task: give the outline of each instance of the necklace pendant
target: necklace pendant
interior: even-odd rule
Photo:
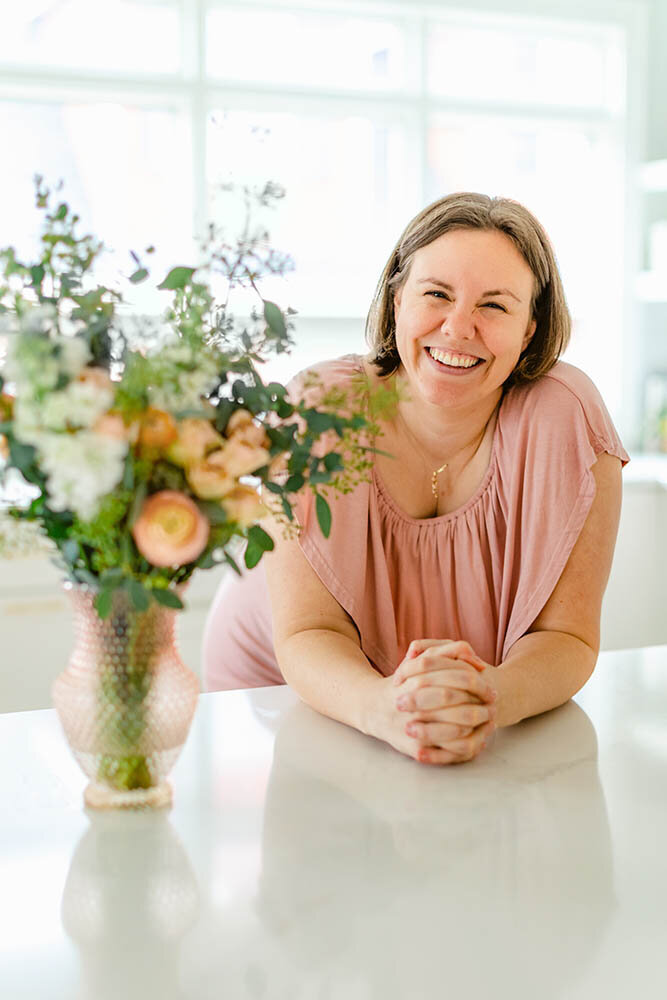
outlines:
[[[438,491],[437,476],[438,474],[436,470],[432,474],[432,492],[434,497],[437,503],[438,497]]]

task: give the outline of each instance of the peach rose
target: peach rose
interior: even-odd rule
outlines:
[[[122,414],[112,410],[100,416],[93,426],[94,431],[105,436],[120,440],[125,440],[133,444],[136,443],[139,437],[140,429],[139,425],[136,421],[126,424]]]
[[[269,512],[256,491],[250,487],[240,483],[222,499],[221,504],[230,519],[238,522],[244,528],[259,520]]]
[[[170,461],[184,468],[203,460],[208,453],[221,447],[225,440],[206,419],[198,418],[187,418],[178,422],[177,429],[177,438],[169,447],[166,454]]]
[[[287,478],[288,468],[288,461],[289,457],[286,451],[278,454],[270,461],[269,468],[269,477],[272,481],[282,477]]]
[[[162,567],[183,566],[195,560],[205,548],[209,537],[210,525],[193,500],[178,491],[164,490],[147,497],[131,531],[138,550],[151,565]]]
[[[107,390],[114,392],[114,385],[109,374],[105,369],[98,367],[86,367],[77,375],[77,381],[92,385],[101,390]]]
[[[7,439],[4,435],[0,434],[0,461],[6,462],[9,458],[9,448]]]
[[[228,473],[235,478],[249,474],[268,463],[270,458],[269,452],[266,448],[248,444],[236,437],[232,437],[223,444],[221,460],[224,464]]]
[[[193,491],[199,498],[209,500],[218,500],[236,486],[236,479],[230,475],[224,463],[223,451],[219,450],[210,454],[208,458],[187,467],[186,472],[186,478]]]
[[[238,408],[229,418],[225,432],[227,437],[236,439],[254,447],[270,447],[270,441],[263,427],[255,422],[251,413],[243,408]]]
[[[139,439],[140,446],[144,449],[155,449],[160,450],[166,448],[176,441],[178,434],[177,423],[168,412],[149,406],[141,416]]]

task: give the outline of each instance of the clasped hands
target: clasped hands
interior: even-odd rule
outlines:
[[[393,685],[394,721],[401,733],[394,731],[392,745],[423,763],[446,764],[471,760],[486,746],[495,729],[497,690],[489,680],[495,669],[476,655],[469,643],[463,641],[424,639],[411,642],[404,659],[388,682]]]

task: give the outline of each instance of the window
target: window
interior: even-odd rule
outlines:
[[[42,172],[49,183],[63,177],[66,196],[89,226],[117,250],[112,266],[129,268],[129,252],[155,243],[157,269],[195,254],[193,238],[209,217],[233,226],[235,209],[219,192],[222,181],[283,183],[287,196],[266,222],[275,245],[291,254],[297,268],[281,286],[264,290],[298,311],[297,341],[304,346],[270,377],[284,377],[321,351],[363,350],[363,320],[385,259],[406,223],[425,203],[462,188],[515,197],[534,211],[552,237],[575,322],[573,344],[565,357],[591,374],[618,420],[624,379],[623,320],[627,314],[626,189],[630,5],[617,4],[613,15],[586,18],[587,0],[572,17],[554,16],[520,16],[407,3],[342,4],[203,0],[104,0],[104,18],[93,0],[25,0],[5,16],[0,41],[0,127],[6,155],[1,163],[0,204],[4,242],[28,247],[32,236],[32,174]],[[143,312],[154,305],[139,286],[133,307]]]

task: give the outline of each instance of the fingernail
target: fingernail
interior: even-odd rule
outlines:
[[[405,728],[406,734],[410,736],[415,736],[417,733],[417,729],[415,723],[408,723]]]
[[[399,710],[406,709],[408,706],[408,700],[407,696],[401,696],[396,700],[396,705]]]

